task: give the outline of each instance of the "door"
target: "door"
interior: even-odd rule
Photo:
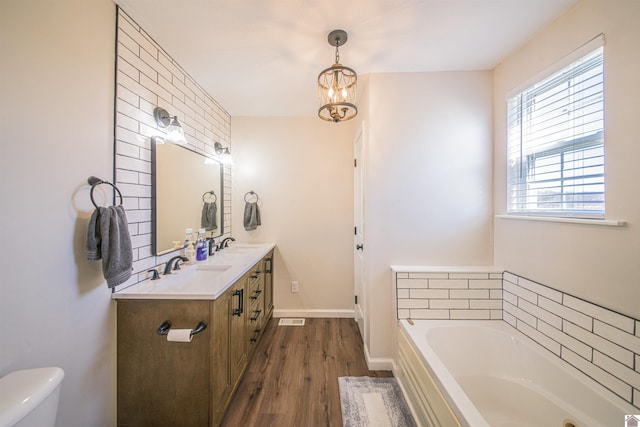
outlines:
[[[358,324],[363,340],[366,335],[364,329],[365,325],[364,318],[366,299],[365,300],[364,257],[364,196],[363,183],[364,179],[363,156],[364,122],[363,122],[355,137],[354,144],[354,295],[354,308],[355,318]]]

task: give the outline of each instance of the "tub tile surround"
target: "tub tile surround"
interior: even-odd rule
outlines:
[[[456,269],[449,272],[442,268],[435,268],[430,271],[393,267],[398,319],[501,319],[520,331],[549,351],[596,381],[615,394],[640,409],[640,321],[512,273],[469,268],[463,273]]]
[[[502,318],[502,272],[498,271],[467,271],[396,272],[398,318],[429,319],[481,319],[486,320]]]
[[[119,286],[116,291],[142,281],[148,278],[147,270],[163,264],[175,253],[155,257],[151,252],[151,137],[159,134],[153,115],[154,107],[160,106],[168,110],[170,114],[177,115],[185,133],[189,149],[216,158],[214,147],[216,141],[230,146],[231,134],[231,116],[160,46],[130,17],[119,7],[117,14],[116,96],[115,103],[115,182],[122,193],[133,247],[133,275],[127,282]],[[224,236],[231,233],[231,174],[229,167],[224,167],[224,194],[223,198]]]

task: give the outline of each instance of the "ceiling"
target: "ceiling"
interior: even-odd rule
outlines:
[[[308,116],[317,114],[317,77],[320,71],[332,65],[335,59],[335,49],[327,43],[327,34],[334,29],[343,29],[348,32],[349,40],[340,50],[341,63],[354,69],[360,74],[395,72],[415,72],[492,69],[511,53],[527,42],[532,36],[567,10],[576,0],[234,0],[116,0],[123,10],[132,17],[194,78],[233,116]]]

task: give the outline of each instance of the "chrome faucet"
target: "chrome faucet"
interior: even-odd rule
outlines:
[[[232,237],[227,237],[220,242],[218,251],[219,250],[223,250],[221,249],[228,247],[229,242],[232,241],[236,241],[236,239]]]
[[[180,269],[179,262],[181,261],[185,262],[188,261],[188,258],[184,256],[180,255],[171,258],[166,264],[163,274],[165,275],[170,274],[174,270],[178,270]]]

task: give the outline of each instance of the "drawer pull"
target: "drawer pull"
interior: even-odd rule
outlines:
[[[233,313],[232,311],[233,316],[241,316],[241,315],[244,311],[244,289],[238,289],[240,290],[235,290],[232,295],[233,297],[237,296],[238,298],[238,308],[233,309]]]
[[[254,295],[253,295],[249,298],[252,300],[257,300],[259,296],[262,292],[262,290],[256,290],[255,292],[254,290]]]
[[[159,335],[167,335],[171,328],[172,324],[170,320],[165,320],[158,328],[156,332]],[[205,321],[201,321],[197,324],[196,328],[191,331],[190,335],[192,336],[197,334],[201,332],[206,329],[208,325]]]
[[[254,311],[254,316],[253,316],[249,319],[252,321],[257,321],[260,316],[262,310],[259,309],[259,310]]]

